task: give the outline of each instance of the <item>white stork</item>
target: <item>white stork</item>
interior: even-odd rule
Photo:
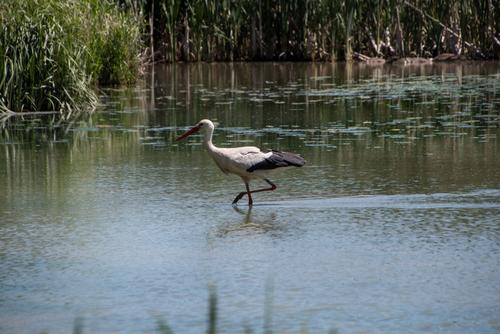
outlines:
[[[244,181],[246,188],[246,192],[239,193],[231,204],[236,204],[244,195],[248,195],[248,205],[252,206],[253,202],[251,193],[267,191],[274,191],[277,187],[268,178],[272,171],[278,168],[291,166],[300,167],[305,164],[305,160],[300,156],[292,153],[269,150],[260,150],[259,148],[252,146],[229,148],[218,148],[212,142],[212,137],[215,126],[209,119],[203,119],[192,128],[177,138],[176,141],[181,140],[199,131],[203,132],[203,143],[208,152],[220,169],[226,174],[231,173],[240,176]],[[250,191],[249,183],[253,179],[263,179],[272,187]]]

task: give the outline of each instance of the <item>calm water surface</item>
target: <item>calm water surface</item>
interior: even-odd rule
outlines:
[[[85,333],[154,333],[161,318],[177,333],[202,333],[206,329],[209,286],[216,287],[220,333],[242,333],[247,326],[259,333],[270,327],[277,333],[296,333],[305,327],[312,333],[326,333],[333,328],[342,333],[499,333],[500,325],[500,67],[498,63],[455,64],[414,67],[313,64],[233,64],[157,65],[137,87],[126,89],[102,88],[102,104],[94,115],[70,120],[5,120],[0,135],[0,333],[69,333],[79,318]],[[179,144],[172,139],[203,117],[219,122],[213,142],[221,146],[255,145],[298,152],[308,160],[304,168],[287,171],[272,179],[278,186],[277,192],[256,194],[253,210],[243,205],[234,210],[229,203],[244,188],[239,178],[224,176],[203,151],[199,135]]]

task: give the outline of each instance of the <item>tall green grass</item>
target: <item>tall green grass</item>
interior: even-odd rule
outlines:
[[[142,15],[128,7],[120,8],[112,2],[104,0],[86,0],[87,3],[86,8],[88,17],[88,22],[92,22],[92,25],[85,28],[90,30],[84,36],[89,51],[87,63],[88,71],[99,84],[126,84],[134,82],[136,80],[140,64],[140,58],[143,51],[143,44],[141,39],[142,29],[144,24]]]
[[[206,60],[210,61],[233,60],[321,60],[350,59],[353,51],[375,56],[386,32],[399,56],[410,54],[435,56],[440,53],[450,52],[445,29],[442,25],[452,29],[461,35],[464,52],[474,56],[481,52],[485,58],[498,56],[499,45],[494,45],[492,35],[500,36],[500,7],[491,0],[453,0],[449,1],[437,0],[245,0],[151,0],[156,6],[146,5],[144,9],[147,16],[154,16],[155,47],[167,61],[183,60],[188,61]],[[145,2],[141,0],[134,0],[140,4]],[[465,42],[470,43],[471,47],[465,46]]]
[[[67,112],[93,109],[98,101],[93,86],[98,83],[103,84],[115,84],[132,82],[136,77],[140,63],[139,55],[141,51],[141,18],[130,10],[121,9],[114,3],[104,0],[3,0],[0,4],[0,112],[51,111]]]

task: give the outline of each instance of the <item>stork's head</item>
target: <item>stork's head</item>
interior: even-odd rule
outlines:
[[[204,133],[208,133],[213,132],[213,131],[215,127],[212,121],[211,121],[207,119],[202,119],[204,120],[199,121],[194,127],[187,131],[176,139],[176,141],[182,140],[183,139],[201,130]]]

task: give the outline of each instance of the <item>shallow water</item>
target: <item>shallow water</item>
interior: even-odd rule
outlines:
[[[133,89],[103,88],[102,105],[94,115],[63,122],[56,120],[7,120],[0,136],[0,318],[1,333],[70,333],[77,318],[86,333],[155,332],[160,318],[177,333],[200,333],[206,330],[209,286],[215,286],[218,299],[219,330],[223,333],[239,333],[249,326],[258,333],[270,327],[276,332],[299,332],[303,327],[316,334],[336,329],[341,333],[497,333],[500,329],[500,70],[499,63],[449,64],[415,67],[314,64],[238,63],[159,66]],[[308,162],[304,168],[286,171],[272,179],[279,187],[274,193],[255,194],[255,206],[232,208],[230,202],[244,186],[238,178],[224,176],[203,152],[199,136],[178,144],[172,139],[203,117],[220,122],[213,141],[220,146],[255,145],[301,153]]]

